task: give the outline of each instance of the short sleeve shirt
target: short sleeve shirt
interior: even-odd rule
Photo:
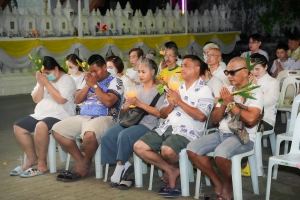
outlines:
[[[297,61],[300,60],[300,46],[292,53],[291,54],[291,50],[287,50],[289,51],[287,53],[289,57]]]
[[[151,90],[146,92],[143,88],[143,84],[136,86],[137,90],[137,96],[136,98],[140,101],[145,104],[150,105],[153,100],[158,93],[158,90],[156,86],[152,89]],[[142,124],[149,128],[151,130],[157,126],[158,122],[158,118],[150,114],[145,116],[144,117],[140,122],[139,124]],[[161,95],[157,102],[155,106],[158,110],[160,110],[163,104],[164,98],[165,98],[165,94]]]
[[[64,74],[56,83],[50,82],[53,86],[54,88],[58,90],[62,98],[66,99],[67,101],[66,103],[62,104],[58,104],[52,97],[47,90],[45,86],[44,89],[43,98],[36,106],[34,112],[34,114],[30,115],[32,117],[38,120],[40,120],[47,117],[52,117],[57,119],[62,120],[68,117],[73,116],[75,115],[75,111],[74,96],[76,89],[75,83],[72,77],[66,74]],[[32,92],[33,93],[40,87],[37,82],[37,84]]]
[[[268,61],[269,61],[268,53],[266,51],[259,49],[258,53],[265,56]],[[251,55],[253,53],[250,51],[246,52],[244,52],[241,56],[241,57],[246,58],[247,54]]]
[[[214,76],[212,76],[212,77],[206,84],[211,88],[213,92],[215,97],[220,97],[220,91],[223,85],[223,83],[218,77]]]
[[[240,97],[239,98],[236,94],[234,97],[234,101],[242,104],[249,107],[255,107],[261,110],[262,113],[263,105],[263,93],[261,89],[259,88],[256,89],[252,90],[252,96],[256,98],[256,100],[248,98],[244,104],[243,101]],[[231,119],[231,114],[229,114],[219,122],[219,130],[224,133],[232,133],[230,129],[228,127],[228,123]],[[251,141],[255,142],[256,133],[257,129],[257,126],[252,127],[254,128],[248,128],[246,127],[247,132],[249,133],[249,137]],[[232,91],[233,87],[234,86],[229,86],[227,90]]]
[[[182,136],[186,138],[191,141],[196,139],[202,136],[205,126],[205,122],[198,121],[197,119],[194,119],[185,112],[182,108],[175,104],[173,111],[169,114],[167,118],[155,131],[160,135],[161,135],[167,130],[169,126],[172,126],[173,131],[172,134],[177,134]],[[212,110],[215,101],[213,93],[210,87],[206,85],[204,81],[200,78],[187,90],[185,86],[185,82],[181,83],[179,90],[178,88],[182,101],[183,101],[190,106],[196,108],[209,118],[209,116]],[[169,103],[166,97],[163,104],[163,107],[168,107]]]
[[[86,81],[84,77],[84,73],[79,74],[81,75],[75,77],[71,76],[74,80],[76,85],[77,90],[79,90],[83,88],[86,84]]]
[[[274,60],[273,64],[271,68],[270,72],[273,73],[275,72],[277,68],[276,65],[276,60],[280,63],[282,68],[285,70],[293,69],[292,68],[295,62],[296,61],[290,58],[287,59],[289,60],[287,60],[284,62],[283,62],[279,59]]]
[[[224,74],[224,70],[223,67],[219,66],[212,74],[212,75],[217,77],[218,78],[222,81],[223,85],[228,86],[230,85],[230,83],[227,76]]]
[[[178,65],[172,69],[169,70],[168,67],[165,68],[161,70],[159,74],[158,73],[158,78],[162,78],[166,83],[168,83],[172,76],[172,75],[176,75],[179,76],[179,81],[182,82],[183,80],[181,76],[181,66],[178,66]]]
[[[85,116],[97,117],[100,116],[113,116],[113,119],[116,121],[118,117],[120,105],[121,103],[121,98],[124,92],[122,80],[116,77],[109,75],[107,78],[97,83],[98,87],[100,87],[103,92],[107,93],[111,93],[115,94],[118,98],[119,99],[113,106],[109,108],[104,105],[98,98],[94,90],[94,88],[90,88],[85,100],[80,111],[80,115]]]

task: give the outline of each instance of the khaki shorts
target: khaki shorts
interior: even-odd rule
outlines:
[[[83,139],[84,139],[84,134],[89,131],[94,132],[97,139],[99,145],[101,142],[101,137],[102,135],[105,131],[116,123],[111,116],[101,116],[96,118],[92,118],[88,116],[84,116],[78,115],[77,116],[71,117],[63,120],[55,124],[51,129],[64,137],[65,137],[69,139],[75,140],[78,135]]]

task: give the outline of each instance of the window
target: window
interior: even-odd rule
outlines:
[[[50,23],[48,22],[46,22],[46,29],[50,29]]]
[[[66,25],[65,22],[62,22],[62,29],[66,29]]]
[[[110,25],[112,30],[114,27],[112,22]]]
[[[142,27],[142,22],[139,22],[139,26]]]
[[[29,22],[29,29],[33,29],[32,24],[33,26],[32,22]]]
[[[10,22],[10,29],[15,29],[14,26],[14,21]]]
[[[163,22],[162,25],[163,28],[165,28],[165,22]]]

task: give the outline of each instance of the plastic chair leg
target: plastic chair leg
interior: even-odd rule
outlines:
[[[205,181],[207,186],[211,186],[211,183],[209,177],[208,178],[205,174]]]
[[[288,154],[289,142],[290,141],[285,141],[284,148],[284,154]]]
[[[23,165],[25,165],[27,160],[27,156],[25,152],[24,152]],[[21,167],[23,167],[22,165]]]
[[[255,165],[255,155],[250,155],[252,156],[248,156],[248,159],[250,167],[251,175],[252,183],[254,194],[260,195],[259,194],[259,189],[258,180],[257,171],[255,167],[256,163]]]
[[[103,166],[101,164],[101,143],[98,147],[98,148],[95,155],[95,163],[96,179],[104,178],[103,177]]]
[[[60,145],[58,145],[58,150],[60,157],[61,162],[66,162],[67,157],[67,153],[62,149]]]
[[[107,182],[108,176],[108,174],[109,164],[106,164],[105,171],[104,182]]]
[[[195,190],[195,194],[194,198],[197,199],[199,199],[200,188],[201,176],[201,172],[198,168],[197,170],[196,179]]]
[[[67,153],[66,165],[65,170],[68,170],[69,169],[70,155],[71,154]]]
[[[143,170],[143,174],[147,174],[148,172],[148,170],[147,163],[143,162],[142,161]]]
[[[280,148],[280,144],[282,141],[281,139],[277,137],[276,146],[275,152],[275,156],[279,155]],[[276,179],[277,179],[278,167],[278,166],[276,163],[274,166],[273,173],[273,177],[271,178]],[[270,166],[270,163],[269,164]]]
[[[268,146],[267,137],[268,136],[262,136],[263,143],[263,147],[267,147]]]
[[[287,121],[286,117],[286,113],[283,111],[281,111],[281,121],[282,123],[286,123],[286,119]]]
[[[142,161],[134,152],[133,154],[134,162],[135,170],[134,168],[135,176],[135,187],[143,187],[143,182],[142,167],[143,167],[142,165]]]
[[[179,154],[179,162],[181,186],[182,196],[190,196],[189,189],[189,162],[190,162],[186,153],[186,149],[183,149]]]
[[[276,150],[276,137],[275,133],[273,133],[269,135],[270,142],[271,146],[272,154],[274,157]]]
[[[262,152],[261,141],[262,137],[263,137],[261,132],[258,132],[256,133],[255,150],[256,166],[257,176],[262,176],[263,174],[262,169],[263,165],[262,160]]]
[[[161,177],[162,177],[162,170],[160,169],[158,169],[158,176]]]
[[[232,177],[233,193],[234,199],[243,200],[242,189],[241,172],[241,157],[238,155],[231,157],[232,165]]]
[[[150,171],[149,184],[148,190],[152,190],[153,177],[154,171],[154,165],[151,165]]]
[[[189,172],[188,170],[189,174],[189,182],[194,182],[194,175],[193,166],[189,159],[188,160],[188,168]]]
[[[50,173],[55,173],[56,171],[56,142],[53,137],[51,133],[50,135],[50,139],[48,148],[49,164]]]
[[[271,181],[272,171],[273,163],[269,162],[271,161],[269,159],[268,172],[267,180],[266,193],[266,200],[269,200],[270,198],[270,193]],[[277,175],[276,173],[276,177],[277,179]],[[273,177],[274,179],[274,174]]]

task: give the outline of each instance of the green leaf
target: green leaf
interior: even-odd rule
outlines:
[[[159,94],[161,95],[165,92],[163,88],[159,88],[161,89],[158,89]]]
[[[222,104],[223,103],[223,99],[221,98],[219,98],[218,101],[218,103]]]

